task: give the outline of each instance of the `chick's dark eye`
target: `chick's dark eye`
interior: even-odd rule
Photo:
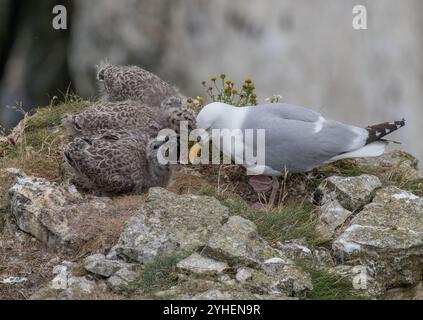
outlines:
[[[103,138],[107,140],[113,140],[115,141],[119,139],[117,136],[113,135],[105,135]]]
[[[77,130],[81,130],[82,129],[80,125],[76,122],[75,121],[74,125]]]

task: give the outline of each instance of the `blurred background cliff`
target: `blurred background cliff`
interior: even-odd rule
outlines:
[[[50,0],[0,0],[0,123],[9,128],[18,122],[17,114],[8,107],[20,101],[27,111],[35,106],[46,105],[53,96],[62,97],[69,87],[83,97],[96,96],[95,65],[104,58],[115,64],[137,64],[157,74],[180,88],[183,93],[194,96],[202,94],[201,81],[223,71],[237,83],[247,76],[251,76],[256,84],[259,102],[273,94],[283,94],[286,102],[303,105],[321,112],[328,117],[360,126],[406,117],[408,126],[392,137],[403,142],[403,147],[423,160],[423,0],[382,0],[376,1],[354,0],[267,0],[263,1],[247,0],[87,0],[62,1]],[[366,5],[368,13],[368,30],[357,31],[352,28],[352,7],[357,4]],[[68,13],[68,30],[53,30],[52,25],[52,8],[58,4],[66,5]]]

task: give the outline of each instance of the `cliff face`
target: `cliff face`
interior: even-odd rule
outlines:
[[[47,103],[47,94],[56,95],[59,87],[64,93],[71,79],[79,94],[86,96],[96,95],[96,88],[93,80],[94,66],[104,57],[117,64],[138,64],[156,73],[180,87],[185,94],[195,96],[202,92],[200,83],[212,73],[224,71],[239,82],[244,76],[253,76],[258,88],[259,101],[275,93],[282,93],[288,102],[309,106],[333,118],[363,126],[387,120],[406,118],[409,124],[395,139],[403,141],[405,148],[422,160],[423,152],[419,138],[423,134],[419,119],[423,117],[422,100],[423,44],[420,36],[423,25],[420,15],[423,5],[422,1],[412,0],[402,3],[395,1],[362,1],[368,11],[368,31],[354,31],[351,26],[353,1],[320,0],[316,1],[287,1],[272,0],[265,3],[249,0],[217,0],[185,1],[125,0],[118,2],[110,0],[73,1],[74,10],[68,8],[72,26],[68,33],[51,29],[51,8],[56,1],[43,1],[39,10],[29,1],[20,1],[18,11],[14,1],[2,0],[5,8],[0,14],[9,16],[16,11],[23,16],[15,20],[12,43],[2,32],[0,39],[8,45],[0,46],[2,50],[11,44],[7,61],[0,61],[5,71],[1,81],[0,102],[3,107],[22,100],[27,107]]]
[[[66,102],[40,109],[24,120],[10,136],[0,139],[1,156],[0,167],[0,264],[5,267],[0,272],[0,298],[20,299],[113,299],[132,298],[221,299],[334,299],[381,298],[420,299],[423,264],[423,173],[417,168],[418,160],[411,155],[397,150],[375,158],[342,161],[315,169],[308,178],[303,175],[289,175],[280,191],[280,206],[266,211],[256,209],[251,205],[258,199],[247,183],[244,170],[236,166],[179,166],[168,188],[151,188],[146,195],[107,197],[98,197],[78,191],[68,180],[63,169],[62,145],[67,141],[59,121],[65,113],[83,109],[91,103],[70,97]]]

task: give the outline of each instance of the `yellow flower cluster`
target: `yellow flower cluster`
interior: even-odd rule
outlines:
[[[241,88],[237,88],[235,83],[231,79],[227,78],[226,73],[222,73],[218,76],[214,75],[210,77],[211,85],[208,86],[207,82],[203,80],[202,84],[206,91],[207,95],[212,102],[222,102],[236,106],[257,105],[257,96],[254,92],[256,88],[251,78],[246,78]],[[204,103],[204,98],[200,99],[196,98]]]

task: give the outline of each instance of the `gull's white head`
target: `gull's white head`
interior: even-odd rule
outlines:
[[[223,103],[219,102],[215,102],[205,106],[197,116],[197,127],[207,130],[215,128],[225,128],[225,124],[230,112],[231,112],[234,107],[230,105]]]

